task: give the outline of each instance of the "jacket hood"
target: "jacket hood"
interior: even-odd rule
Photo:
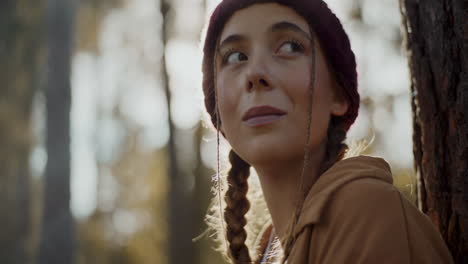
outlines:
[[[384,159],[370,156],[358,156],[356,157],[348,158],[335,163],[332,167],[322,174],[309,191],[304,202],[301,217],[300,215],[294,236],[298,235],[302,232],[303,228],[309,225],[319,223],[326,207],[327,203],[332,197],[334,192],[343,186],[353,181],[364,178],[373,178],[393,185],[393,180],[390,166]]]

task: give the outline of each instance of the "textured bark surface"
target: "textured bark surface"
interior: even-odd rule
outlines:
[[[419,203],[422,210],[429,215],[438,228],[447,243],[456,263],[468,263],[468,18],[468,2],[464,0],[402,0],[401,5],[411,72],[411,85],[414,135],[413,133],[415,166],[420,179],[420,190]]]
[[[31,250],[30,237],[30,186],[29,157],[32,143],[31,126],[31,115],[33,99],[39,83],[38,78],[41,65],[41,44],[41,35],[43,30],[44,8],[44,1],[2,0],[0,4],[0,228],[0,263],[28,263]]]

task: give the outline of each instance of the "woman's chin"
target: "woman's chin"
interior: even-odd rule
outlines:
[[[261,165],[270,163],[275,162],[283,162],[291,159],[295,154],[295,149],[302,149],[300,146],[295,148],[292,144],[287,144],[290,142],[283,142],[279,145],[277,141],[276,144],[254,142],[256,143],[249,144],[247,148],[243,150],[241,154],[248,163],[252,165]]]

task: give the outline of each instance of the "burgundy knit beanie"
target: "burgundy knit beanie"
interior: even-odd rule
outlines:
[[[205,105],[208,112],[215,127],[217,126],[216,105],[216,101],[214,87],[214,58],[218,40],[226,23],[235,12],[239,10],[258,3],[265,3],[274,2],[291,8],[294,10],[308,22],[309,26],[316,34],[320,42],[326,58],[335,73],[338,82],[342,88],[349,103],[349,108],[346,114],[339,118],[342,126],[347,131],[354,122],[358,114],[360,99],[357,89],[357,81],[356,62],[354,54],[351,49],[349,39],[336,15],[332,12],[324,1],[320,0],[223,0],[216,8],[211,16],[206,35],[203,52],[203,90],[205,97]]]

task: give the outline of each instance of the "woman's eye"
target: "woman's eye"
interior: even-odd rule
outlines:
[[[302,45],[293,41],[289,41],[287,42],[286,42],[279,48],[279,52],[282,53],[289,53],[302,52],[303,50],[303,49]]]
[[[227,64],[236,63],[245,60],[247,60],[247,56],[244,54],[240,52],[233,52],[229,54],[228,53],[225,59],[225,63]]]

